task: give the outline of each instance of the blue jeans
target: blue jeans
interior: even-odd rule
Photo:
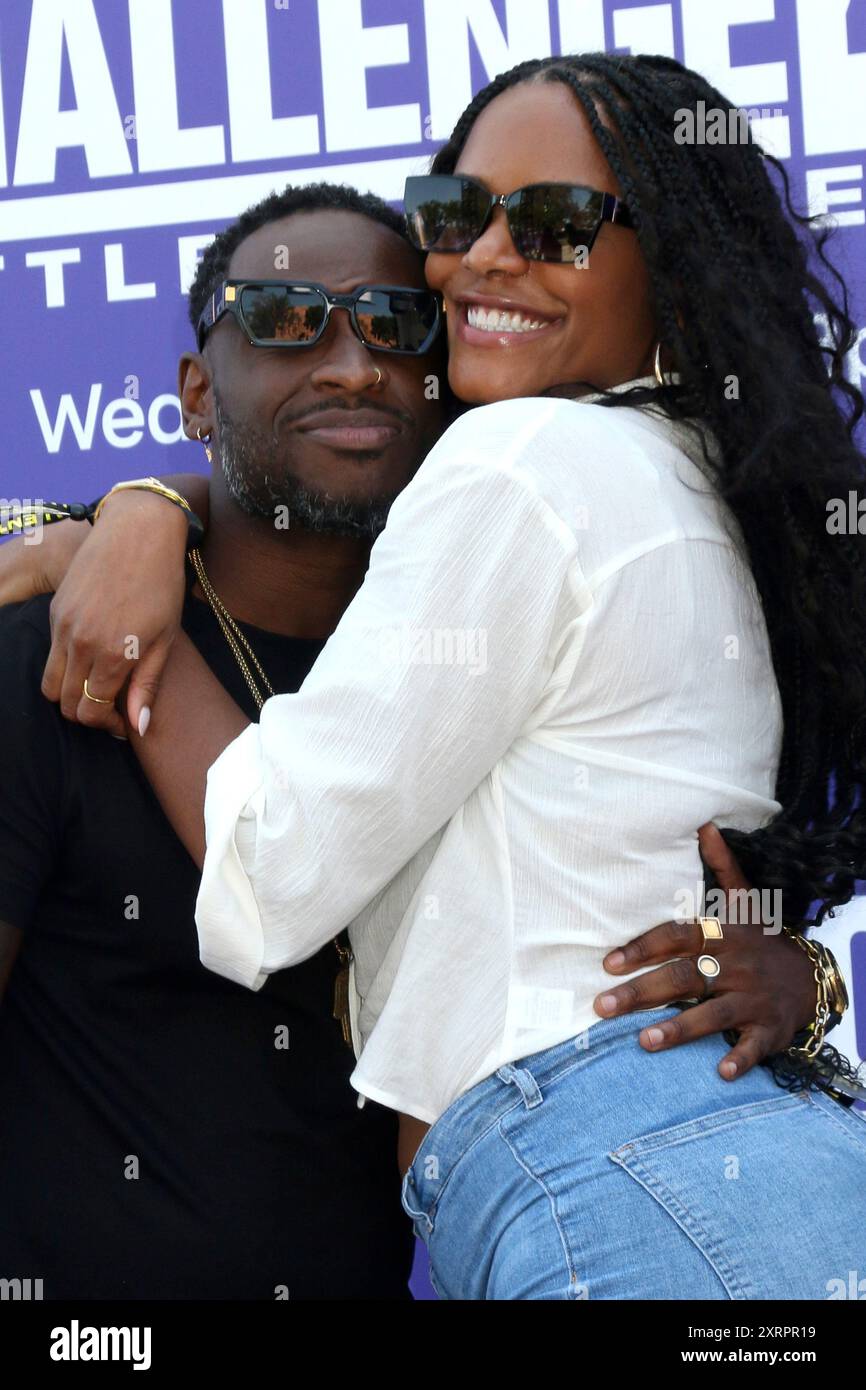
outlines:
[[[813,1300],[847,1297],[866,1286],[866,1121],[820,1092],[787,1093],[762,1066],[734,1082],[723,1081],[715,1067],[728,1048],[719,1034],[657,1055],[639,1046],[638,1030],[679,1012],[673,1007],[600,1021],[580,1036],[509,1064],[458,1098],[428,1131],[403,1182],[403,1205],[430,1254],[432,1285],[441,1298],[456,1300],[662,1299]]]

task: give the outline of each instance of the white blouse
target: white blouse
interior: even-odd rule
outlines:
[[[696,831],[706,820],[747,831],[766,824],[781,808],[773,797],[782,737],[781,707],[761,608],[736,522],[708,483],[694,431],[646,408],[601,406],[591,397],[576,401],[532,397],[472,409],[448,429],[394,505],[362,586],[299,692],[268,699],[259,720],[225,749],[208,773],[205,813],[208,846],[196,913],[202,963],[251,989],[316,952],[348,924],[354,955],[351,998],[358,1093],[431,1123],[461,1094],[504,1064],[572,1037],[599,1021],[591,1000],[616,981],[602,969],[603,955],[658,922],[701,911],[702,870]]]

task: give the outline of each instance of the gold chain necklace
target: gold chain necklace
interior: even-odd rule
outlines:
[[[189,555],[198,580],[241,670],[247,685],[260,713],[265,701],[241,650],[241,646],[250,658],[270,697],[276,693],[243,633],[216,593],[206,573],[200,551],[194,548]]]
[[[261,692],[243,653],[249,657],[269,696],[273,697],[276,693],[246,637],[217,594],[206,573],[200,551],[195,548],[188,553],[201,588],[233,653],[259,712],[261,712],[266,698]],[[349,968],[353,958],[350,946],[342,945],[338,936],[333,940],[341,963],[335,982],[333,1017],[340,1022],[344,1040],[348,1046],[353,1047],[349,1003]]]

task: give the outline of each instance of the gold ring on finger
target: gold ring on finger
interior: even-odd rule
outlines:
[[[113,699],[105,699],[93,696],[88,687],[88,680],[85,678],[83,689],[84,696],[90,701],[104,705],[111,705],[114,703]]]
[[[706,946],[709,941],[719,941],[723,940],[723,932],[721,924],[716,917],[700,917],[698,921],[702,931],[704,945]]]

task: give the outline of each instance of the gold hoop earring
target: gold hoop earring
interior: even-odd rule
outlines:
[[[378,386],[381,384],[383,377],[381,370],[376,366],[376,380],[375,385]]]
[[[208,462],[212,464],[213,460],[212,452],[208,445],[208,441],[213,437],[210,433],[203,437],[201,425],[197,429],[196,437],[204,446],[206,455]]]
[[[660,339],[655,350],[654,368],[654,372],[656,380],[659,386],[663,387],[668,386],[673,384],[671,380],[665,380],[661,367],[661,357],[662,343]]]

